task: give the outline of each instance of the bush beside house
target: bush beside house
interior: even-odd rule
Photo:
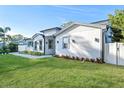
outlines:
[[[18,45],[14,43],[10,43],[8,46],[8,47],[10,50],[10,52],[17,52],[18,50]]]
[[[44,54],[40,52],[28,51],[23,51],[19,53],[26,54],[33,55],[40,56]]]
[[[6,46],[2,46],[4,47],[0,48],[0,54],[8,54],[10,52],[17,52],[18,50],[18,45],[13,43],[11,43]]]
[[[99,64],[106,63],[101,60],[103,59],[98,58],[94,59],[84,58],[85,57],[79,58],[81,57],[74,57],[73,55],[73,57],[66,55],[58,56],[60,55],[55,55],[55,57],[63,58],[67,59],[78,60],[84,62],[88,62],[97,63],[101,63]]]

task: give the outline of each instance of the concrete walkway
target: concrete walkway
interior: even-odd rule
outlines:
[[[48,55],[36,56],[25,54],[20,54],[17,52],[13,52],[15,53],[8,53],[10,54],[23,57],[32,59],[43,58],[52,57],[52,55]]]

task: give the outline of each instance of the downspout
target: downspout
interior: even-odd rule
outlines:
[[[45,54],[45,35],[43,35],[44,43],[44,56]]]
[[[118,65],[119,61],[119,45],[117,41],[116,43],[116,65]]]
[[[103,30],[102,31],[102,55],[101,53],[102,62],[104,62],[104,55],[105,43],[105,34]]]
[[[55,45],[54,50],[54,55],[56,55],[56,39],[55,35],[53,35],[54,41],[54,47]]]

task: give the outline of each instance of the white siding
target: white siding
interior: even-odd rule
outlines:
[[[34,38],[33,43],[33,48],[34,51],[43,52],[44,52],[44,40],[42,35],[38,35],[38,36]],[[39,49],[39,43],[40,45],[39,41],[42,40],[42,50]],[[38,43],[37,46],[37,50],[34,50],[35,48],[34,49],[35,45],[35,41],[39,42]]]
[[[49,36],[45,38],[45,54],[54,54],[55,52],[55,38],[52,37],[54,36]],[[52,46],[54,47],[50,49],[48,48],[49,44],[49,41],[48,43],[49,39],[52,40],[53,40]]]
[[[46,36],[50,36],[56,33],[57,30],[53,29],[53,30],[44,31],[43,34]]]
[[[83,26],[80,26],[73,28],[69,31],[69,30],[62,33],[56,37],[56,51],[56,55],[67,55],[72,57],[73,56],[81,57],[90,58],[101,58],[102,38],[102,34],[100,33],[102,33],[101,29],[94,28],[90,27]],[[65,36],[69,36],[70,38],[70,48],[68,49],[63,49],[62,46],[62,38]],[[96,42],[95,39],[95,38],[100,40],[98,41],[100,42]],[[75,42],[75,43],[71,41],[74,40]],[[57,42],[58,40],[59,42],[58,44]]]

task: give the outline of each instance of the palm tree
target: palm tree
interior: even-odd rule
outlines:
[[[0,35],[2,38],[3,42],[3,46],[7,45],[6,44],[6,33],[12,29],[10,27],[6,27],[4,28],[0,27]]]

